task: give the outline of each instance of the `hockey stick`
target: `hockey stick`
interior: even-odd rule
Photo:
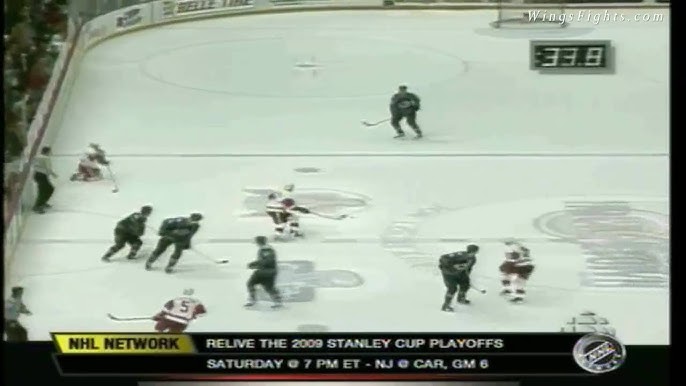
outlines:
[[[229,259],[220,259],[218,260],[211,257],[195,249],[192,249],[192,251],[193,251],[201,257],[216,264],[225,264],[229,263]]]
[[[116,179],[115,175],[112,171],[109,165],[106,165],[107,169],[110,175],[114,186],[112,190],[112,193],[116,193],[119,191],[119,187],[117,182]]]
[[[471,288],[477,291],[482,294],[486,294],[488,292],[484,289],[480,289],[471,285]]]
[[[315,211],[310,211],[310,213],[316,216],[323,218],[335,220],[341,220],[350,217],[349,215],[344,214],[336,216],[328,215],[320,213],[314,212]]]
[[[150,320],[153,318],[149,317],[118,317],[108,313],[107,315],[111,320],[118,321],[137,321]]]
[[[372,127],[377,126],[383,123],[390,121],[390,118],[388,118],[375,122],[362,121],[362,124],[366,126],[367,127]]]

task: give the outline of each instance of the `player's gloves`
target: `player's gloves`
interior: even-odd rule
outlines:
[[[311,211],[307,208],[303,207],[296,207],[292,210],[305,214],[309,214],[310,212]]]

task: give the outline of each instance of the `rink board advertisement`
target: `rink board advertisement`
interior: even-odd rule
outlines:
[[[182,17],[207,14],[222,11],[245,10],[253,7],[253,0],[166,0],[158,3],[161,7],[161,15],[162,19],[168,19],[178,17]]]

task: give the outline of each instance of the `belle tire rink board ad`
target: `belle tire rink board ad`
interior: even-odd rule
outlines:
[[[235,10],[252,8],[254,5],[253,0],[167,0],[162,2],[162,14],[163,18],[167,18],[180,17],[206,13],[210,13],[222,10],[236,9]]]

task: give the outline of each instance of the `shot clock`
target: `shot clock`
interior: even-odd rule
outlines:
[[[552,74],[606,74],[614,72],[614,51],[611,41],[603,40],[531,40],[530,45],[530,68],[535,71]]]

